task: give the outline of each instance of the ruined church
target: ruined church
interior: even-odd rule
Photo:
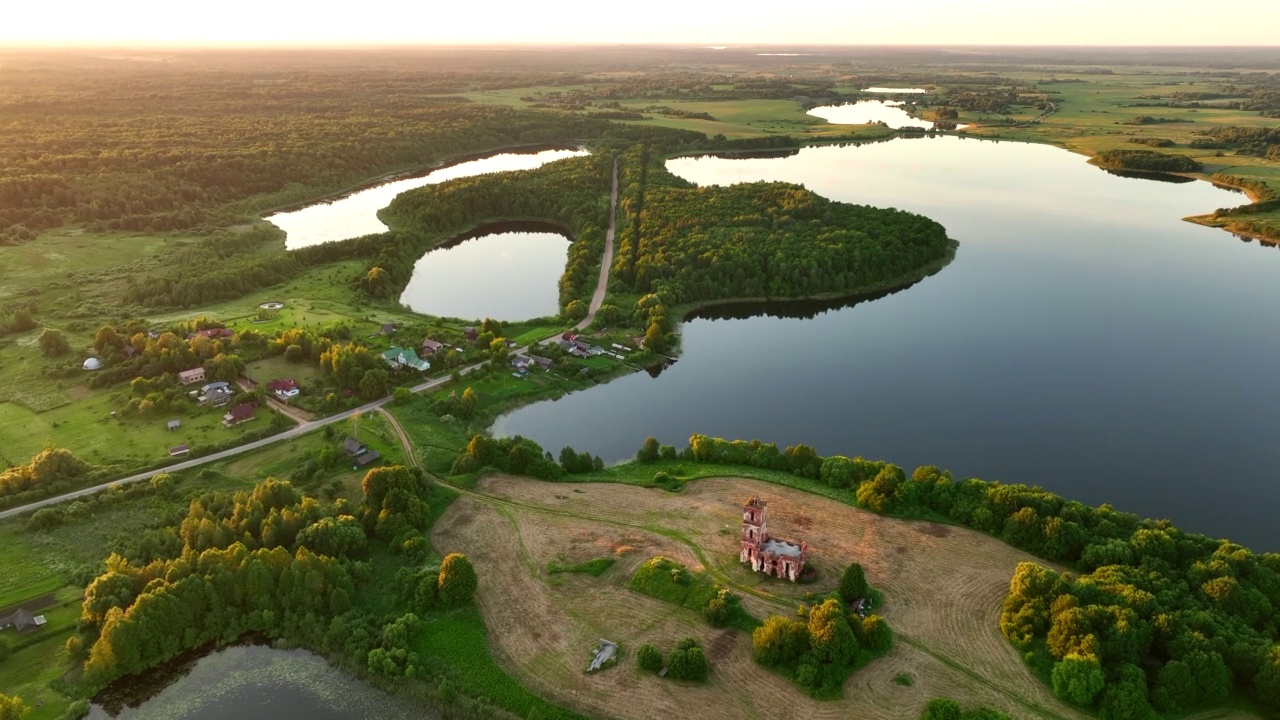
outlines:
[[[807,557],[807,543],[769,537],[766,526],[766,503],[754,494],[744,506],[740,552],[740,561],[749,564],[754,571],[796,582],[803,574]]]

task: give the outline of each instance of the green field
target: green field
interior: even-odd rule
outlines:
[[[111,402],[111,395],[99,394],[88,399],[41,413],[36,413],[12,403],[0,403],[0,456],[14,464],[25,463],[47,443],[71,449],[76,455],[93,464],[138,468],[150,466],[169,458],[167,448],[185,444],[194,449],[227,443],[249,432],[263,429],[270,423],[273,410],[259,407],[253,420],[231,428],[223,427],[223,418],[228,408],[199,408],[193,400],[179,409],[165,414],[154,413],[143,417],[122,415],[112,419],[112,409],[124,405]],[[167,421],[177,418],[183,426],[175,431],[167,431]]]

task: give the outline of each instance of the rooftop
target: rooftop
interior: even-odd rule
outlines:
[[[801,549],[799,545],[789,541],[771,538],[759,546],[761,551],[789,557],[800,557],[801,553]]]

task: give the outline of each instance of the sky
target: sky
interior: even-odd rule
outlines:
[[[286,45],[602,43],[755,44],[1204,45],[1280,45],[1280,3],[1275,0],[1233,0],[1226,17],[1213,18],[1215,6],[1189,0],[917,0],[883,3],[842,0],[810,0],[792,5],[756,0],[646,0],[640,3],[587,0],[360,0],[221,0],[212,4],[166,0],[8,0],[0,21],[0,45]]]

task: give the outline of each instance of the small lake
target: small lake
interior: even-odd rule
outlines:
[[[924,121],[911,117],[904,109],[902,102],[879,100],[863,100],[846,104],[821,106],[807,110],[808,114],[824,119],[833,124],[858,125],[882,122],[892,128],[897,128],[909,125],[922,126]]]
[[[176,678],[162,688],[138,689],[137,695],[126,701],[112,702],[110,708],[94,703],[88,716],[89,720],[221,720],[225,718],[240,720],[432,720],[439,717],[432,711],[391,696],[329,665],[323,658],[303,650],[281,650],[263,646],[249,645],[229,647],[209,654],[195,661]]]
[[[922,88],[906,88],[884,87],[869,87],[860,91],[865,92],[895,94],[923,94],[927,91]]]
[[[819,452],[888,460],[908,468],[934,463],[963,476],[1039,485],[1067,497],[1173,521],[1183,529],[1232,538],[1260,550],[1280,550],[1273,509],[1280,504],[1280,447],[1274,432],[1280,381],[1280,252],[1179,218],[1245,202],[1245,197],[1202,182],[1175,184],[1108,174],[1066,151],[1043,145],[940,136],[840,147],[814,147],[777,158],[674,158],[668,165],[675,174],[702,185],[764,180],[800,183],[829,199],[916,211],[941,222],[961,245],[954,263],[910,288],[865,303],[721,308],[682,325],[682,358],[655,378],[641,372],[555,401],[524,407],[498,420],[495,434],[529,436],[554,453],[567,444],[614,461],[632,457],[646,435],[683,447],[691,433],[815,446]]]
[[[265,218],[286,232],[286,246],[289,250],[383,232],[389,228],[377,218],[377,212],[388,206],[397,195],[411,189],[471,176],[500,172],[533,169],[554,161],[589,154],[580,150],[553,149],[528,152],[506,152],[442,167],[417,176],[394,180],[331,200],[320,202],[294,211],[271,214]]]
[[[925,127],[933,124],[929,121],[913,117],[904,109],[904,103],[885,100],[864,100],[840,105],[831,105],[815,107],[807,111],[808,114],[821,118],[833,124],[846,125],[861,125],[882,122],[889,127],[896,129],[904,127]],[[953,129],[964,129],[966,124],[957,124]]]
[[[567,263],[569,239],[549,226],[537,223],[505,223],[485,226],[425,254],[416,264],[412,277],[399,301],[416,312],[443,317],[470,319],[520,320],[557,315],[559,311],[559,281]]]

